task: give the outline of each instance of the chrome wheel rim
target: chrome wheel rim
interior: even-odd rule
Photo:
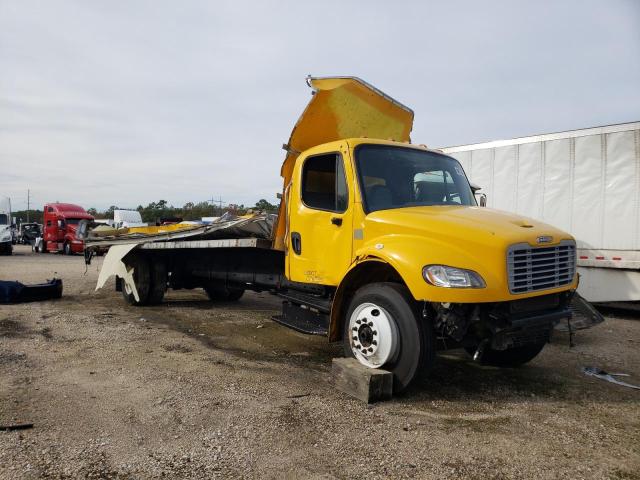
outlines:
[[[370,368],[379,368],[395,358],[398,347],[398,332],[396,324],[391,315],[384,308],[372,303],[364,303],[356,307],[349,319],[349,344],[356,359],[364,365]]]

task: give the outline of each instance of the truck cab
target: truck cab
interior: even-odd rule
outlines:
[[[569,303],[577,286],[575,239],[568,234],[542,222],[479,206],[461,163],[441,152],[410,143],[413,111],[360,79],[346,78],[308,78],[315,93],[292,132],[282,170],[284,190],[273,246],[285,250],[285,274],[290,281],[305,285],[320,285],[330,292],[329,340],[343,342],[345,353],[371,368],[388,368],[394,372],[396,389],[404,389],[419,372],[429,371],[436,348],[465,347],[478,361],[503,366],[515,366],[533,359],[548,341],[555,324],[570,317]]]
[[[41,237],[42,233],[40,224],[34,222],[30,223],[24,222],[20,224],[18,232],[18,242],[25,245],[31,245],[35,242],[38,237]]]
[[[78,253],[82,253],[84,249],[84,244],[83,240],[76,237],[76,230],[81,220],[91,220],[95,219],[80,206],[66,203],[49,203],[44,206],[43,221],[43,232],[42,243],[38,250],[45,252],[61,252],[67,255]]]

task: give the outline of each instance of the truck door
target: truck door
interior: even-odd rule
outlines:
[[[58,248],[56,244],[57,240],[57,225],[56,216],[53,207],[49,206],[45,206],[44,212],[43,225],[44,232],[43,233],[43,240],[45,243],[45,249],[49,250],[52,249],[54,250]]]
[[[289,279],[293,281],[326,285],[337,285],[352,262],[352,197],[351,166],[338,151],[333,153],[307,156],[297,163],[293,184],[289,197],[289,219],[287,259],[287,270]]]

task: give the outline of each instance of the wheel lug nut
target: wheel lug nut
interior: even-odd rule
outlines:
[[[369,352],[373,352],[373,348],[369,347],[368,350]]]
[[[375,341],[372,341],[372,345],[377,346],[377,341],[373,340]]]
[[[356,340],[359,338],[356,336],[351,337],[354,339],[352,340]]]
[[[361,320],[356,320],[356,324],[361,324]]]
[[[371,327],[373,327],[373,322],[369,322],[368,325]]]
[[[377,335],[377,331],[374,330],[372,333],[373,335]]]
[[[357,327],[352,327],[354,328],[351,330],[356,331],[359,329]]]

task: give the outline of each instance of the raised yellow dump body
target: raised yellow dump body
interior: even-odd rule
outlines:
[[[413,111],[362,80],[355,77],[309,78],[306,83],[313,89],[313,95],[311,100],[293,129],[288,144],[283,147],[288,151],[281,169],[284,185],[283,196],[286,197],[291,183],[293,169],[300,153],[327,142],[355,137],[379,138],[409,143],[414,115]],[[286,201],[280,204],[279,217],[274,236],[274,249],[285,249],[286,215]]]

